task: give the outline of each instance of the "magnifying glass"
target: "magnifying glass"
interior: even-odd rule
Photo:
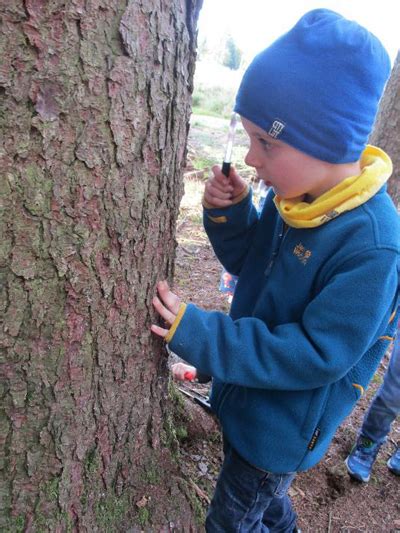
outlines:
[[[238,122],[238,113],[233,112],[231,116],[230,124],[229,126],[228,137],[225,154],[223,161],[222,168],[222,172],[225,176],[229,177],[230,169],[232,154],[233,143],[235,134],[236,127]]]

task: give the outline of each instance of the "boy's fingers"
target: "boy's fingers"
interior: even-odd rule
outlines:
[[[205,197],[213,198],[217,198],[219,200],[223,200],[228,202],[230,201],[232,197],[232,193],[228,192],[224,192],[217,189],[211,185],[205,189],[204,194]]]
[[[213,204],[213,198],[227,200],[226,195],[229,194],[229,198],[236,197],[242,193],[247,187],[246,181],[239,175],[233,165],[231,167],[229,177],[225,176],[218,165],[212,167],[214,176],[207,181],[205,189],[205,198],[208,203]],[[232,204],[222,204],[218,203],[217,207],[225,207]]]
[[[204,196],[207,200],[207,198],[213,199],[213,198],[224,201],[230,202],[232,197],[232,192],[225,191],[221,191],[217,189],[212,186],[209,185],[205,187],[204,192]]]
[[[237,196],[240,192],[244,191],[244,190],[247,186],[246,182],[237,174],[232,177],[232,184],[234,187],[235,192],[235,196]]]
[[[212,168],[213,176],[209,178],[209,182],[213,182],[218,186],[222,188],[232,188],[230,180],[230,177],[225,176],[222,172],[220,167],[218,165],[214,165]]]
[[[157,287],[158,293],[164,305],[175,315],[178,313],[180,305],[180,298],[170,291],[168,284],[166,281],[159,282]]]
[[[220,200],[216,198],[212,197],[206,197],[205,195],[205,201],[213,207],[218,208],[223,208],[228,207],[232,205],[232,201],[224,200]]]
[[[222,171],[222,167],[219,165],[216,164],[211,167],[211,170],[214,176],[218,178],[224,179],[228,179],[228,178]],[[232,168],[233,168],[233,166],[229,167]]]
[[[153,298],[153,305],[162,318],[170,325],[175,321],[176,316],[177,315],[173,313],[168,309],[167,309],[157,296]]]
[[[205,190],[209,190],[213,191],[213,194],[226,196],[229,197],[232,195],[233,188],[231,185],[227,186],[223,186],[219,184],[214,180],[209,180],[205,185]]]
[[[152,299],[153,306],[160,315],[167,323],[168,325],[172,325],[176,318],[176,315],[179,309],[180,303],[180,299],[169,290],[168,282],[163,281],[158,283],[157,288],[159,294],[163,301],[162,301],[156,296]],[[153,324],[151,327],[151,331],[161,337],[165,337],[169,330]]]
[[[210,182],[206,184],[204,194],[204,198],[206,202],[217,207],[226,207],[232,204],[231,198],[233,193],[229,192],[224,192],[217,188]]]
[[[168,330],[156,325],[152,325],[151,327],[151,331],[157,335],[163,338],[167,335],[168,331]]]
[[[204,200],[209,204],[213,206],[222,208],[225,207],[232,205],[232,201],[228,200],[220,199],[216,197],[206,193],[204,195]]]
[[[236,196],[242,192],[243,192],[247,185],[246,181],[238,174],[234,166],[231,166],[229,178],[230,178],[230,182],[234,190],[234,195]]]

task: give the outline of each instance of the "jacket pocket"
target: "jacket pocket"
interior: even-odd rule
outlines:
[[[305,419],[301,431],[301,435],[305,438],[310,440],[309,446],[311,446],[311,440],[319,437],[324,430],[334,428],[334,432],[337,427],[342,421],[351,411],[356,403],[363,393],[363,387],[352,379],[351,372],[340,380],[326,387],[315,390],[311,399]]]
[[[331,385],[327,386],[316,389],[312,392],[308,407],[300,433],[305,439],[309,439],[315,430],[322,415],[325,409],[330,393]]]
[[[327,393],[322,402],[321,409],[318,405],[314,406],[315,413],[318,412],[318,416],[309,416],[308,422],[304,428],[303,436],[310,440],[308,447],[311,451],[316,444],[316,440],[327,438],[328,434],[332,436],[345,417],[349,415],[358,399],[361,397],[362,387],[352,381],[350,375],[348,375],[327,387]],[[313,410],[311,403],[310,410]]]

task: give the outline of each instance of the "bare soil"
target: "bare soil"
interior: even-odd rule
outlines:
[[[396,442],[400,441],[400,419],[394,423],[388,442],[383,446],[374,467],[373,476],[368,484],[361,484],[350,479],[345,468],[344,461],[354,442],[364,414],[373,396],[380,384],[389,360],[388,354],[382,362],[365,396],[339,429],[323,461],[312,469],[297,476],[290,491],[291,497],[299,517],[298,524],[303,532],[337,532],[360,533],[400,532],[400,477],[395,476],[387,470],[386,462],[395,448]],[[216,309],[228,312],[229,306],[226,296],[218,290],[221,268],[202,228],[200,202],[203,184],[197,180],[187,179],[185,187],[186,192],[181,205],[181,214],[178,223],[178,245],[174,289],[184,302],[192,302],[205,309]],[[181,450],[184,468],[201,500],[204,513],[212,495],[222,458],[221,445],[217,424],[197,406],[192,413],[193,419],[188,437],[182,440]],[[190,384],[190,388],[207,394],[207,385]],[[192,157],[196,150],[192,129]],[[219,139],[213,139],[213,143],[220,142],[224,135],[221,130]],[[210,418],[210,425],[204,424],[204,418]],[[196,431],[199,427],[205,428],[204,432]]]

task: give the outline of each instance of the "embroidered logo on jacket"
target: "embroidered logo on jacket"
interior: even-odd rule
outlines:
[[[298,243],[295,247],[294,246],[293,253],[299,260],[303,265],[306,265],[308,261],[312,254],[312,252],[304,247],[302,243]]]

